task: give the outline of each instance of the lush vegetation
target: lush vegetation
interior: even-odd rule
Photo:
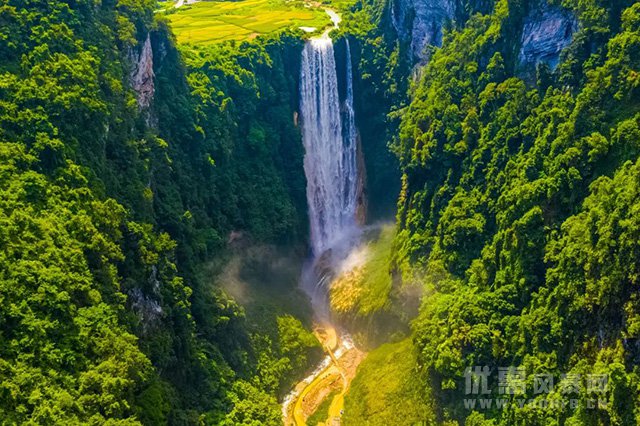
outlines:
[[[496,1],[492,14],[472,16],[464,26],[446,35],[442,49],[435,50],[401,126],[400,136],[394,148],[401,161],[403,186],[398,210],[397,266],[409,280],[419,271],[428,291],[413,329],[422,381],[436,401],[438,420],[475,424],[608,424],[625,425],[638,423],[638,318],[637,289],[640,242],[638,231],[638,187],[640,144],[640,4],[631,1],[565,0],[562,5],[576,15],[580,25],[557,70],[540,64],[535,82],[525,82],[517,75],[517,51],[512,47],[524,15],[539,3]],[[578,409],[562,406],[511,406],[507,409],[471,410],[465,407],[464,368],[487,365],[495,373],[500,366],[524,366],[528,387],[525,399],[562,398],[558,388],[550,396],[532,393],[533,374],[551,373],[559,380],[561,374],[581,374]],[[587,407],[586,375],[595,373],[608,374],[608,391],[597,396],[608,403],[593,410]]]
[[[303,27],[320,30],[332,23],[323,9],[306,7],[302,1],[269,0],[242,0],[240,1],[204,1],[174,9],[168,9],[168,15],[172,29],[180,43],[186,43],[200,46],[230,40],[242,41],[283,30]]]
[[[0,421],[9,424],[280,424],[278,400],[321,354],[318,342],[311,333],[308,302],[295,288],[304,254],[306,202],[300,135],[295,116],[302,26],[323,27],[328,21],[325,12],[301,4],[270,1],[204,2],[158,13],[154,0],[0,0]],[[371,218],[384,217],[399,190],[397,229],[386,228],[369,243],[363,265],[339,281],[330,295],[335,313],[368,342],[395,341],[373,350],[360,368],[345,401],[345,424],[388,424],[426,422],[475,425],[626,425],[640,422],[640,302],[638,295],[640,248],[640,4],[631,0],[466,1],[463,15],[446,32],[442,48],[433,48],[416,84],[410,85],[413,65],[406,40],[390,29],[388,2],[340,3],[345,24],[335,33],[338,74],[342,77],[347,39],[355,67],[356,114],[366,163]],[[598,409],[586,407],[590,394],[583,388],[574,394],[580,407],[519,405],[474,411],[465,405],[465,368],[486,365],[493,371],[512,364],[526,368],[527,399],[563,398],[559,390],[543,395],[532,393],[533,374],[607,374],[609,382]],[[551,3],[576,15],[578,29],[556,68],[520,69],[517,46],[526,15]],[[154,76],[144,89],[134,76],[146,62]],[[290,246],[287,255],[262,243]],[[144,92],[153,94],[151,103],[140,102]],[[170,24],[183,44],[177,49]],[[409,317],[422,305],[409,330]]]
[[[330,406],[334,399],[339,393],[339,391],[335,390],[329,393],[322,401],[316,410],[305,422],[309,425],[316,426],[320,424],[324,425],[329,417]]]
[[[383,309],[389,304],[389,298],[392,287],[392,280],[389,274],[389,267],[388,260],[391,256],[391,245],[394,236],[392,227],[388,226],[381,230],[381,235],[374,241],[366,244],[353,254],[354,267],[344,275],[338,278],[331,288],[330,293],[332,308],[339,313],[347,313],[351,312],[356,315],[366,316]],[[349,264],[350,259],[346,259]]]
[[[366,238],[370,240],[355,250],[345,262],[345,271],[333,281],[329,294],[329,299],[333,315],[344,324],[348,324],[358,343],[363,346],[376,346],[390,338],[409,334],[409,320],[416,315],[420,296],[420,288],[414,283],[403,283],[398,276],[394,276],[391,262],[395,228],[389,224],[367,232]]]
[[[296,244],[305,236],[304,178],[299,134],[292,120],[298,55],[290,55],[287,49],[299,49],[299,39],[284,35],[246,45],[222,45],[216,50],[178,53],[162,18],[154,15],[155,1],[77,1],[5,0],[0,3],[0,271],[0,419],[9,424],[165,424],[279,424],[278,395],[318,352],[317,343],[298,319],[281,310],[259,319],[225,295],[220,286],[200,273],[203,262],[222,255],[230,233],[248,241]],[[152,104],[145,106],[131,84],[147,39],[151,46],[153,71]],[[266,325],[262,330],[252,326],[260,320]]]
[[[230,260],[219,256],[202,270],[203,278],[214,276],[216,281],[243,309],[246,315],[246,325],[256,350],[258,367],[257,372],[262,384],[267,386],[274,395],[281,397],[291,389],[295,379],[299,379],[311,366],[315,366],[320,360],[322,349],[318,340],[309,330],[312,325],[312,309],[308,300],[298,285],[304,257],[290,249],[267,246],[253,246],[235,250]]]
[[[343,424],[348,425],[382,425],[397,424],[412,425],[427,422],[432,425],[435,419],[433,407],[429,405],[433,400],[421,390],[421,385],[414,377],[417,371],[415,352],[409,338],[397,343],[387,343],[372,351],[358,368],[358,372],[350,387],[348,397],[345,401]]]

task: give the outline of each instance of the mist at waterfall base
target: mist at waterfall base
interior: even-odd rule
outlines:
[[[328,286],[342,261],[348,257],[349,253],[360,241],[361,229],[356,220],[358,171],[357,162],[357,135],[353,105],[352,67],[348,41],[346,41],[346,98],[342,106],[339,96],[335,57],[332,40],[326,35],[307,41],[302,53],[300,88],[300,107],[303,142],[305,150],[304,167],[307,183],[307,197],[309,216],[312,257],[304,268],[301,286],[310,296],[319,320],[328,319],[329,313],[327,295]]]

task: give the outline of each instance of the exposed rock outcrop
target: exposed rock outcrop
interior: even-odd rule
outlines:
[[[456,15],[458,0],[389,0],[391,22],[400,38],[406,40],[410,40],[411,52],[414,60],[418,63],[425,63],[428,59],[427,45],[441,46],[442,42],[443,28],[448,21],[453,20]]]
[[[131,56],[133,67],[130,76],[130,82],[133,89],[136,93],[136,98],[140,109],[148,109],[152,104],[155,92],[153,64],[153,50],[149,33],[146,39],[139,54],[132,52]]]
[[[362,142],[358,134],[357,141],[357,149],[356,153],[357,157],[356,159],[358,172],[357,175],[358,176],[356,186],[356,222],[361,226],[366,225],[368,204],[367,202],[366,179],[366,170],[362,148]]]
[[[152,266],[151,273],[149,279],[149,285],[151,289],[151,294],[146,294],[140,287],[135,287],[128,292],[130,297],[132,310],[135,312],[142,326],[142,332],[146,333],[156,324],[160,321],[165,313],[157,300],[160,298],[160,282],[158,278],[158,271],[156,266]]]
[[[558,65],[561,51],[571,43],[573,35],[577,28],[577,21],[571,13],[558,7],[546,5],[531,11],[525,20],[523,29],[522,44],[519,55],[519,66],[524,67],[534,67],[541,63],[546,63],[552,70]]]
[[[410,53],[414,62],[419,65],[425,65],[429,59],[428,46],[441,46],[444,28],[449,24],[461,20],[475,12],[490,13],[491,5],[484,0],[389,0],[388,17],[399,38],[410,45]],[[559,62],[561,51],[571,43],[573,35],[577,28],[577,21],[574,15],[561,7],[547,4],[546,0],[541,0],[528,14],[524,20],[520,52],[518,60],[520,69],[533,68],[541,62],[547,63],[553,70]]]

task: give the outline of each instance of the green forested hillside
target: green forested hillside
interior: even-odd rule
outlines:
[[[520,79],[512,40],[518,40],[521,19],[536,2],[497,1],[490,15],[473,15],[464,26],[446,35],[441,49],[435,50],[401,124],[400,137],[393,149],[399,154],[403,176],[398,216],[397,263],[407,277],[418,272],[428,288],[419,317],[412,326],[423,384],[434,391],[438,418],[476,424],[636,424],[638,416],[638,307],[637,300],[639,239],[638,228],[638,158],[640,154],[640,4],[630,1],[566,1],[561,4],[576,15],[580,26],[556,71],[540,64],[535,82]],[[548,398],[532,392],[533,374],[581,374],[580,408],[526,406],[473,411],[465,406],[465,367],[488,366],[495,373],[499,367],[521,366],[526,368],[528,391],[524,398]],[[607,403],[596,409],[586,409],[585,379],[595,373],[608,375],[608,392],[597,395]],[[562,397],[557,387],[551,398]],[[491,383],[497,393],[496,374]]]
[[[321,345],[310,331],[312,310],[307,299],[296,287],[308,240],[303,148],[298,118],[300,59],[304,35],[264,3],[266,26],[223,42],[177,45],[169,18],[153,0],[0,0],[0,424],[280,425],[282,396],[320,359]],[[632,0],[433,0],[433,9],[456,8],[445,24],[441,48],[429,45],[417,66],[411,39],[417,1],[376,1],[341,4],[343,22],[334,33],[338,101],[344,107],[347,46],[352,57],[355,117],[367,175],[366,193],[371,221],[389,217],[399,191],[395,229],[385,227],[354,274],[342,278],[330,292],[336,319],[351,328],[356,341],[389,342],[371,350],[344,397],[344,424],[575,425],[631,425],[640,423],[640,282],[640,3]],[[518,55],[527,21],[552,16],[570,17],[570,42],[556,63],[525,64]],[[497,393],[500,367],[524,367],[526,393],[506,396],[507,408],[468,406],[465,373],[485,365],[492,373],[488,385]],[[547,393],[534,392],[534,375],[549,373],[558,386]],[[320,22],[328,21],[315,4],[284,5]],[[578,406],[541,404],[568,398],[562,389],[572,378],[579,378],[571,397]],[[590,394],[586,380],[592,374],[607,376],[607,390]],[[320,420],[342,407],[321,401]],[[243,9],[240,24],[253,16]]]
[[[416,367],[415,353],[410,339],[406,339],[400,342],[384,344],[372,351],[359,367],[357,376],[352,383],[345,405],[345,414],[342,420],[344,425],[358,425],[365,424],[371,426],[377,425],[400,424],[412,425],[424,422],[431,425],[435,420],[434,411],[431,405],[433,400],[422,389],[422,384],[414,378]]]
[[[106,423],[185,424],[279,424],[280,410],[276,399],[295,374],[308,367],[305,360],[317,353],[317,343],[298,320],[281,311],[270,311],[258,322],[214,285],[214,279],[199,272],[203,262],[222,255],[231,230],[248,241],[298,244],[305,235],[304,178],[299,134],[292,123],[297,57],[286,50],[298,48],[300,40],[280,35],[244,46],[229,44],[216,49],[179,53],[163,20],[154,15],[155,1],[73,1],[5,0],[0,3],[0,422],[8,424],[102,424]],[[148,37],[152,48],[153,100],[149,106],[138,102],[131,80]]]

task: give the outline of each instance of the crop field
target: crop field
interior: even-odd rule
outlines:
[[[287,28],[310,27],[321,29],[330,23],[329,18],[322,8],[316,8],[306,7],[302,2],[279,0],[241,0],[239,1],[203,1],[173,9],[167,8],[167,16],[179,43],[198,44],[208,44],[231,40],[236,40],[240,41],[250,39],[259,35]]]

